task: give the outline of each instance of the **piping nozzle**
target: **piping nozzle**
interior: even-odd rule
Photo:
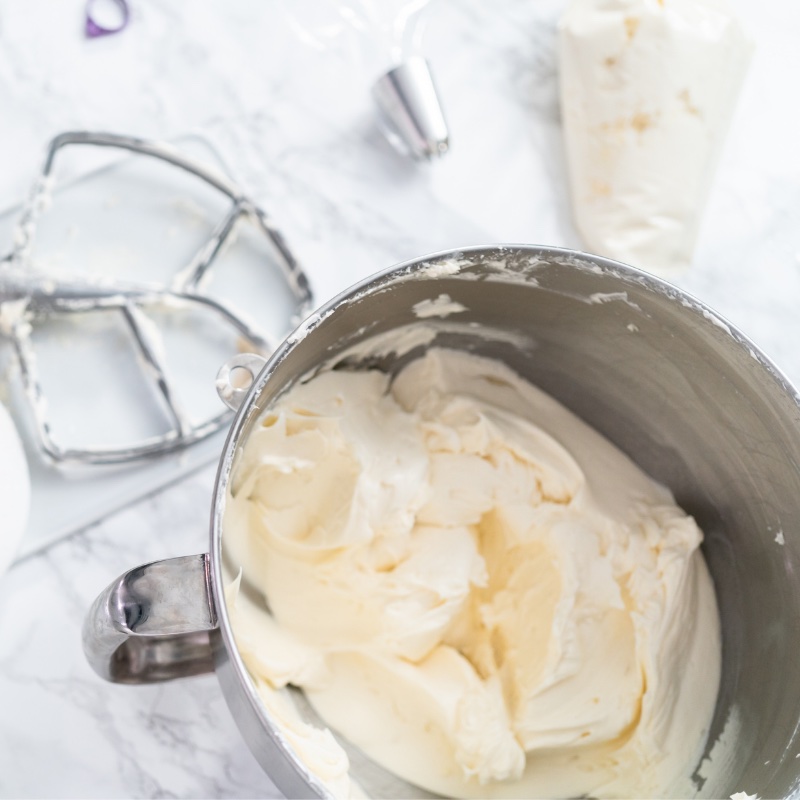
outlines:
[[[449,150],[449,132],[428,62],[420,57],[412,57],[384,73],[373,85],[372,94],[379,108],[387,137],[394,145],[415,158],[429,160],[443,155]]]

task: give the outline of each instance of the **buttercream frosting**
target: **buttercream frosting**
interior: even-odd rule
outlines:
[[[271,697],[287,685],[298,686],[330,727],[398,776],[437,793],[459,797],[634,797],[686,795],[715,707],[720,667],[720,631],[713,585],[699,549],[703,534],[664,488],[647,477],[631,460],[567,409],[496,361],[435,347],[391,378],[380,371],[330,370],[293,386],[262,418],[237,458],[225,514],[223,546],[245,582],[267,605],[232,591],[229,606],[240,653],[279,721],[287,715]],[[301,735],[290,718],[299,757],[327,780],[337,797],[349,794],[346,757],[333,738],[320,733]]]
[[[724,140],[752,53],[751,41],[725,0],[571,0],[560,24],[559,55],[562,118],[575,221],[587,249],[664,275],[684,270],[690,263],[702,216]]]

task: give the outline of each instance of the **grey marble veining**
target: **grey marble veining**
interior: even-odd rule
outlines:
[[[256,763],[236,730],[213,675],[149,687],[116,686],[99,680],[85,662],[80,643],[80,625],[87,608],[99,590],[116,575],[142,561],[204,551],[213,470],[207,469],[172,490],[151,498],[16,565],[0,583],[0,680],[3,712],[0,718],[0,796],[12,797],[280,797]]]
[[[565,0],[441,0],[433,7],[426,44],[452,132],[452,152],[434,165],[411,164],[393,152],[376,127],[367,88],[380,59],[350,30],[331,37],[313,20],[324,4],[249,1],[132,3],[132,21],[125,33],[90,42],[82,38],[83,0],[0,0],[0,208],[24,197],[48,137],[63,129],[91,127],[164,139],[197,130],[214,142],[235,177],[270,211],[310,274],[320,301],[380,268],[429,251],[492,240],[580,246],[570,218],[560,134],[555,57],[555,24]],[[146,561],[204,551],[213,472],[210,468],[19,564],[0,578],[0,797],[279,797],[277,791],[249,753],[211,676],[153,687],[116,687],[94,677],[80,651],[80,626],[93,596],[121,572]],[[738,325],[797,383],[800,375],[800,158],[796,157],[800,122],[792,104],[800,67],[800,7],[786,0],[749,4],[736,2],[753,32],[758,48],[709,203],[693,270],[676,281]],[[309,23],[305,37],[298,32],[298,20]]]

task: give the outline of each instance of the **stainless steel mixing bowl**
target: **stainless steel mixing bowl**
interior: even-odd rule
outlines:
[[[225,696],[248,745],[278,786],[290,797],[326,796],[326,789],[303,767],[260,702],[235,645],[224,600],[224,518],[226,491],[239,449],[261,412],[289,385],[363,339],[416,322],[413,305],[445,293],[468,309],[452,320],[425,320],[440,326],[436,342],[497,358],[562,402],[625,451],[650,475],[672,488],[679,504],[696,518],[705,533],[704,551],[716,586],[723,627],[723,673],[708,751],[727,726],[728,756],[713,759],[700,795],[723,796],[742,790],[765,797],[800,796],[800,524],[800,397],[788,382],[746,337],[696,300],[654,277],[602,258],[553,248],[510,246],[453,251],[405,263],[370,278],[332,300],[284,342],[256,377],[245,398],[222,374],[221,387],[230,404],[241,403],[222,455],[213,496],[209,553],[146,565],[121,576],[97,599],[86,620],[84,650],[98,673],[111,680],[135,684],[216,670]],[[378,797],[423,795],[350,750],[354,775],[368,794]],[[420,352],[375,359],[368,365],[392,371]],[[261,364],[245,358],[233,363],[254,373]]]

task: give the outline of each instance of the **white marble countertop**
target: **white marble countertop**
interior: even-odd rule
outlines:
[[[557,105],[554,30],[564,0],[439,0],[424,47],[433,64],[452,132],[453,151],[438,164],[412,164],[393,153],[376,128],[367,89],[374,63],[354,33],[331,37],[324,3],[245,0],[147,3],[131,0],[132,22],[122,34],[92,41],[83,38],[83,0],[0,0],[0,208],[23,198],[47,140],[61,130],[85,128],[165,138],[198,131],[215,143],[240,181],[270,210],[311,276],[320,301],[383,266],[426,252],[489,240],[580,246],[569,217]],[[213,469],[209,468],[16,565],[0,579],[0,797],[280,797],[257,765],[237,731],[213,676],[142,688],[108,685],[93,675],[81,652],[80,626],[93,597],[118,574],[143,561],[204,551]],[[711,196],[692,271],[678,282],[747,333],[796,383],[800,383],[800,119],[796,99],[800,60],[800,6],[788,0],[737,3],[758,46]],[[297,20],[318,20],[302,36]]]

